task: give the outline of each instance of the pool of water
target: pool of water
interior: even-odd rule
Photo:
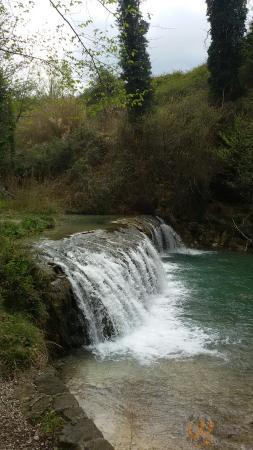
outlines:
[[[128,335],[81,351],[62,362],[63,376],[82,406],[117,450],[170,450],[199,448],[238,449],[253,450],[253,259],[253,255],[229,253],[191,252],[162,255],[162,260],[166,275],[166,285],[163,293],[147,299],[147,313],[144,322]]]
[[[57,219],[55,228],[45,231],[42,236],[51,239],[56,240],[61,239],[73,234],[81,232],[90,231],[98,229],[102,229],[108,225],[111,221],[119,219],[119,216],[109,215],[78,215],[71,214],[67,215],[62,215]]]

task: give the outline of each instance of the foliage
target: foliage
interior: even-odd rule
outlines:
[[[23,117],[18,124],[17,131],[17,152],[20,149],[29,148],[34,145],[53,141],[54,139],[66,137],[77,128],[83,124],[85,120],[85,107],[82,101],[70,96],[65,97],[50,98],[46,97],[41,98],[39,102],[36,102],[30,110],[28,115]]]
[[[6,170],[6,168],[10,168],[11,161],[13,157],[14,151],[14,116],[12,106],[12,102],[10,90],[1,67],[0,68],[0,171]]]
[[[32,366],[42,366],[46,361],[47,357],[47,353],[42,333],[28,320],[22,316],[17,314],[8,314],[0,309],[0,374],[3,376],[8,376],[16,370],[21,370],[30,368]]]
[[[53,142],[37,144],[26,150],[24,154],[20,153],[16,158],[16,175],[22,179],[24,178],[33,177],[39,181],[64,174],[75,165],[76,161],[83,158],[87,158],[89,164],[96,165],[103,156],[105,144],[102,139],[101,134],[94,129],[88,126],[83,126],[67,136],[52,140]]]
[[[253,22],[251,22],[249,29],[243,41],[242,52],[242,64],[240,72],[241,81],[243,85],[246,89],[253,88]]]
[[[46,281],[28,250],[24,248],[22,238],[31,236],[53,226],[54,222],[52,218],[48,216],[28,216],[19,221],[0,221],[0,296],[1,302],[5,309],[11,312],[20,312],[30,316],[34,320],[38,323],[42,324],[46,317],[46,313],[43,294],[44,296]]]
[[[36,265],[30,254],[20,245],[11,238],[1,237],[0,242],[0,294],[1,302],[5,309],[10,312],[19,312],[30,316],[31,319],[42,324],[46,318],[45,306],[43,302],[43,294],[45,290],[45,281],[42,274]]]
[[[240,192],[243,199],[250,203],[253,201],[253,153],[252,149],[253,137],[253,121],[248,121],[246,116],[241,114],[236,116],[233,124],[229,127],[227,131],[221,134],[222,141],[224,146],[221,156],[225,162],[226,168],[226,174],[225,183],[234,190],[238,194]]]
[[[12,182],[12,190],[15,196],[12,200],[3,202],[2,207],[3,214],[9,213],[11,218],[14,214],[14,218],[20,218],[20,215],[30,216],[33,215],[45,217],[49,217],[49,222],[47,226],[49,228],[52,223],[52,218],[50,219],[52,215],[58,214],[62,211],[61,200],[58,183],[53,183],[48,179],[44,183],[38,182],[32,178],[23,178],[23,172],[21,177],[18,175]],[[0,207],[1,209],[1,202]]]
[[[84,95],[84,99],[88,108],[89,112],[96,114],[100,112],[106,112],[108,115],[109,110],[113,111],[117,108],[124,107],[126,102],[124,87],[124,83],[111,71],[107,69],[101,69],[98,77],[98,75],[91,79],[89,88],[85,90]]]
[[[46,229],[54,228],[54,220],[51,216],[43,215],[39,216],[26,216],[20,221],[14,220],[10,221],[6,220],[0,222],[0,235],[3,237],[7,237],[16,239],[30,236],[41,232]]]
[[[251,133],[253,118],[253,104],[251,92],[242,100],[232,103],[226,103],[222,109],[208,104],[208,72],[205,65],[186,73],[177,72],[152,79],[154,94],[154,108],[151,114],[145,116],[139,125],[137,134],[135,124],[128,123],[124,110],[116,109],[104,105],[104,110],[94,116],[88,114],[84,122],[66,136],[54,139],[50,142],[38,143],[19,152],[16,158],[16,173],[23,182],[28,179],[37,179],[37,187],[31,184],[31,189],[27,198],[34,198],[34,205],[38,195],[43,199],[54,196],[53,189],[47,191],[45,183],[55,185],[65,210],[87,213],[153,213],[169,204],[174,214],[201,214],[208,202],[215,198],[219,199],[225,185],[230,187],[231,199],[250,199],[251,145]],[[235,140],[237,148],[237,160],[234,152]],[[237,117],[242,117],[235,128]],[[23,192],[19,187],[17,196]],[[39,136],[34,138],[34,142],[39,141]]]
[[[40,428],[42,432],[48,434],[52,434],[54,435],[65,423],[64,419],[58,414],[54,411],[48,411],[44,413],[44,415],[39,419],[40,423]]]
[[[144,20],[140,11],[140,0],[120,0],[118,8],[118,21],[120,32],[120,62],[122,70],[122,77],[124,81],[127,95],[129,115],[135,119],[151,109],[152,97],[151,70],[151,64],[147,49],[148,42],[146,36],[149,27],[148,23]]]
[[[207,67],[203,65],[196,68],[191,71],[186,73],[180,72],[175,72],[171,74],[163,75],[154,78],[153,80],[154,96],[155,102],[158,108],[171,102],[177,101],[190,94],[195,92],[198,94],[202,91],[206,91],[208,77],[209,75]]]
[[[211,35],[212,41],[208,53],[208,67],[210,71],[210,77],[209,81],[212,95],[221,104],[228,100],[233,100],[242,94],[242,88],[239,77],[239,69],[242,63],[241,56],[241,50],[243,38],[245,31],[245,24],[247,13],[247,4],[246,0],[207,0],[207,13],[211,28]]]

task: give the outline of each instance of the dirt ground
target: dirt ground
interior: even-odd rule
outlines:
[[[18,381],[0,382],[0,450],[53,450],[54,448],[53,444],[47,437],[40,434],[38,429],[30,424],[26,419],[24,415],[19,401],[17,398]]]

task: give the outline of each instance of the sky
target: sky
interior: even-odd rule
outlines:
[[[207,49],[208,45],[207,38],[209,27],[206,18],[206,5],[205,0],[144,0],[142,3],[142,10],[145,16],[149,13],[151,16],[150,27],[148,35],[149,45],[149,50],[154,75],[171,72],[177,70],[188,70],[205,62],[207,57]],[[103,8],[99,7],[96,0],[86,0],[86,13],[95,12],[96,16],[95,22],[101,27],[111,22],[111,17]]]
[[[150,29],[148,34],[149,46],[149,51],[154,75],[171,72],[177,70],[188,70],[206,61],[208,44],[206,40],[209,27],[206,18],[206,11],[205,0],[143,0],[142,5],[143,14],[151,13],[151,18]],[[108,28],[113,22],[113,17],[101,6],[97,0],[84,0],[83,6],[77,7],[71,17],[73,23],[78,23],[79,20],[86,20],[92,17],[94,22],[95,27],[103,29]],[[31,31],[53,29],[56,25],[60,23],[60,19],[50,5],[48,0],[36,0],[36,4],[29,25]]]
[[[149,49],[152,65],[152,70],[154,75],[172,72],[178,70],[186,71],[201,64],[205,63],[207,56],[207,51],[209,43],[208,35],[209,25],[206,18],[206,4],[205,0],[142,0],[142,8],[144,16],[151,13],[150,29],[148,35],[149,45]],[[72,24],[92,18],[95,23],[89,27],[96,27],[100,29],[108,28],[113,22],[113,17],[100,5],[98,0],[83,0],[83,4],[75,9],[71,17]],[[32,30],[41,29],[43,22],[46,23],[48,28],[53,28],[60,23],[60,18],[49,4],[49,0],[35,0],[36,4],[29,26]],[[115,29],[112,33],[116,33]]]
[[[153,72],[155,75],[169,72],[177,70],[188,70],[205,62],[207,57],[207,51],[208,43],[206,42],[208,34],[209,26],[206,19],[206,9],[205,0],[147,0],[145,3],[145,9],[150,11],[152,15],[152,19],[148,37],[150,42],[149,49],[151,57]]]

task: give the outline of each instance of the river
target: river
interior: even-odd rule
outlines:
[[[107,439],[114,445],[116,450],[169,450],[201,448],[217,448],[221,450],[240,449],[253,450],[253,278],[253,255],[224,252],[206,252],[183,249],[160,252],[161,269],[164,278],[158,292],[149,292],[141,302],[145,302],[145,311],[132,327],[126,327],[119,335],[93,343],[62,362],[62,373],[72,391],[88,415],[92,417]],[[129,295],[136,295],[129,289]],[[131,277],[126,283],[132,283]]]

